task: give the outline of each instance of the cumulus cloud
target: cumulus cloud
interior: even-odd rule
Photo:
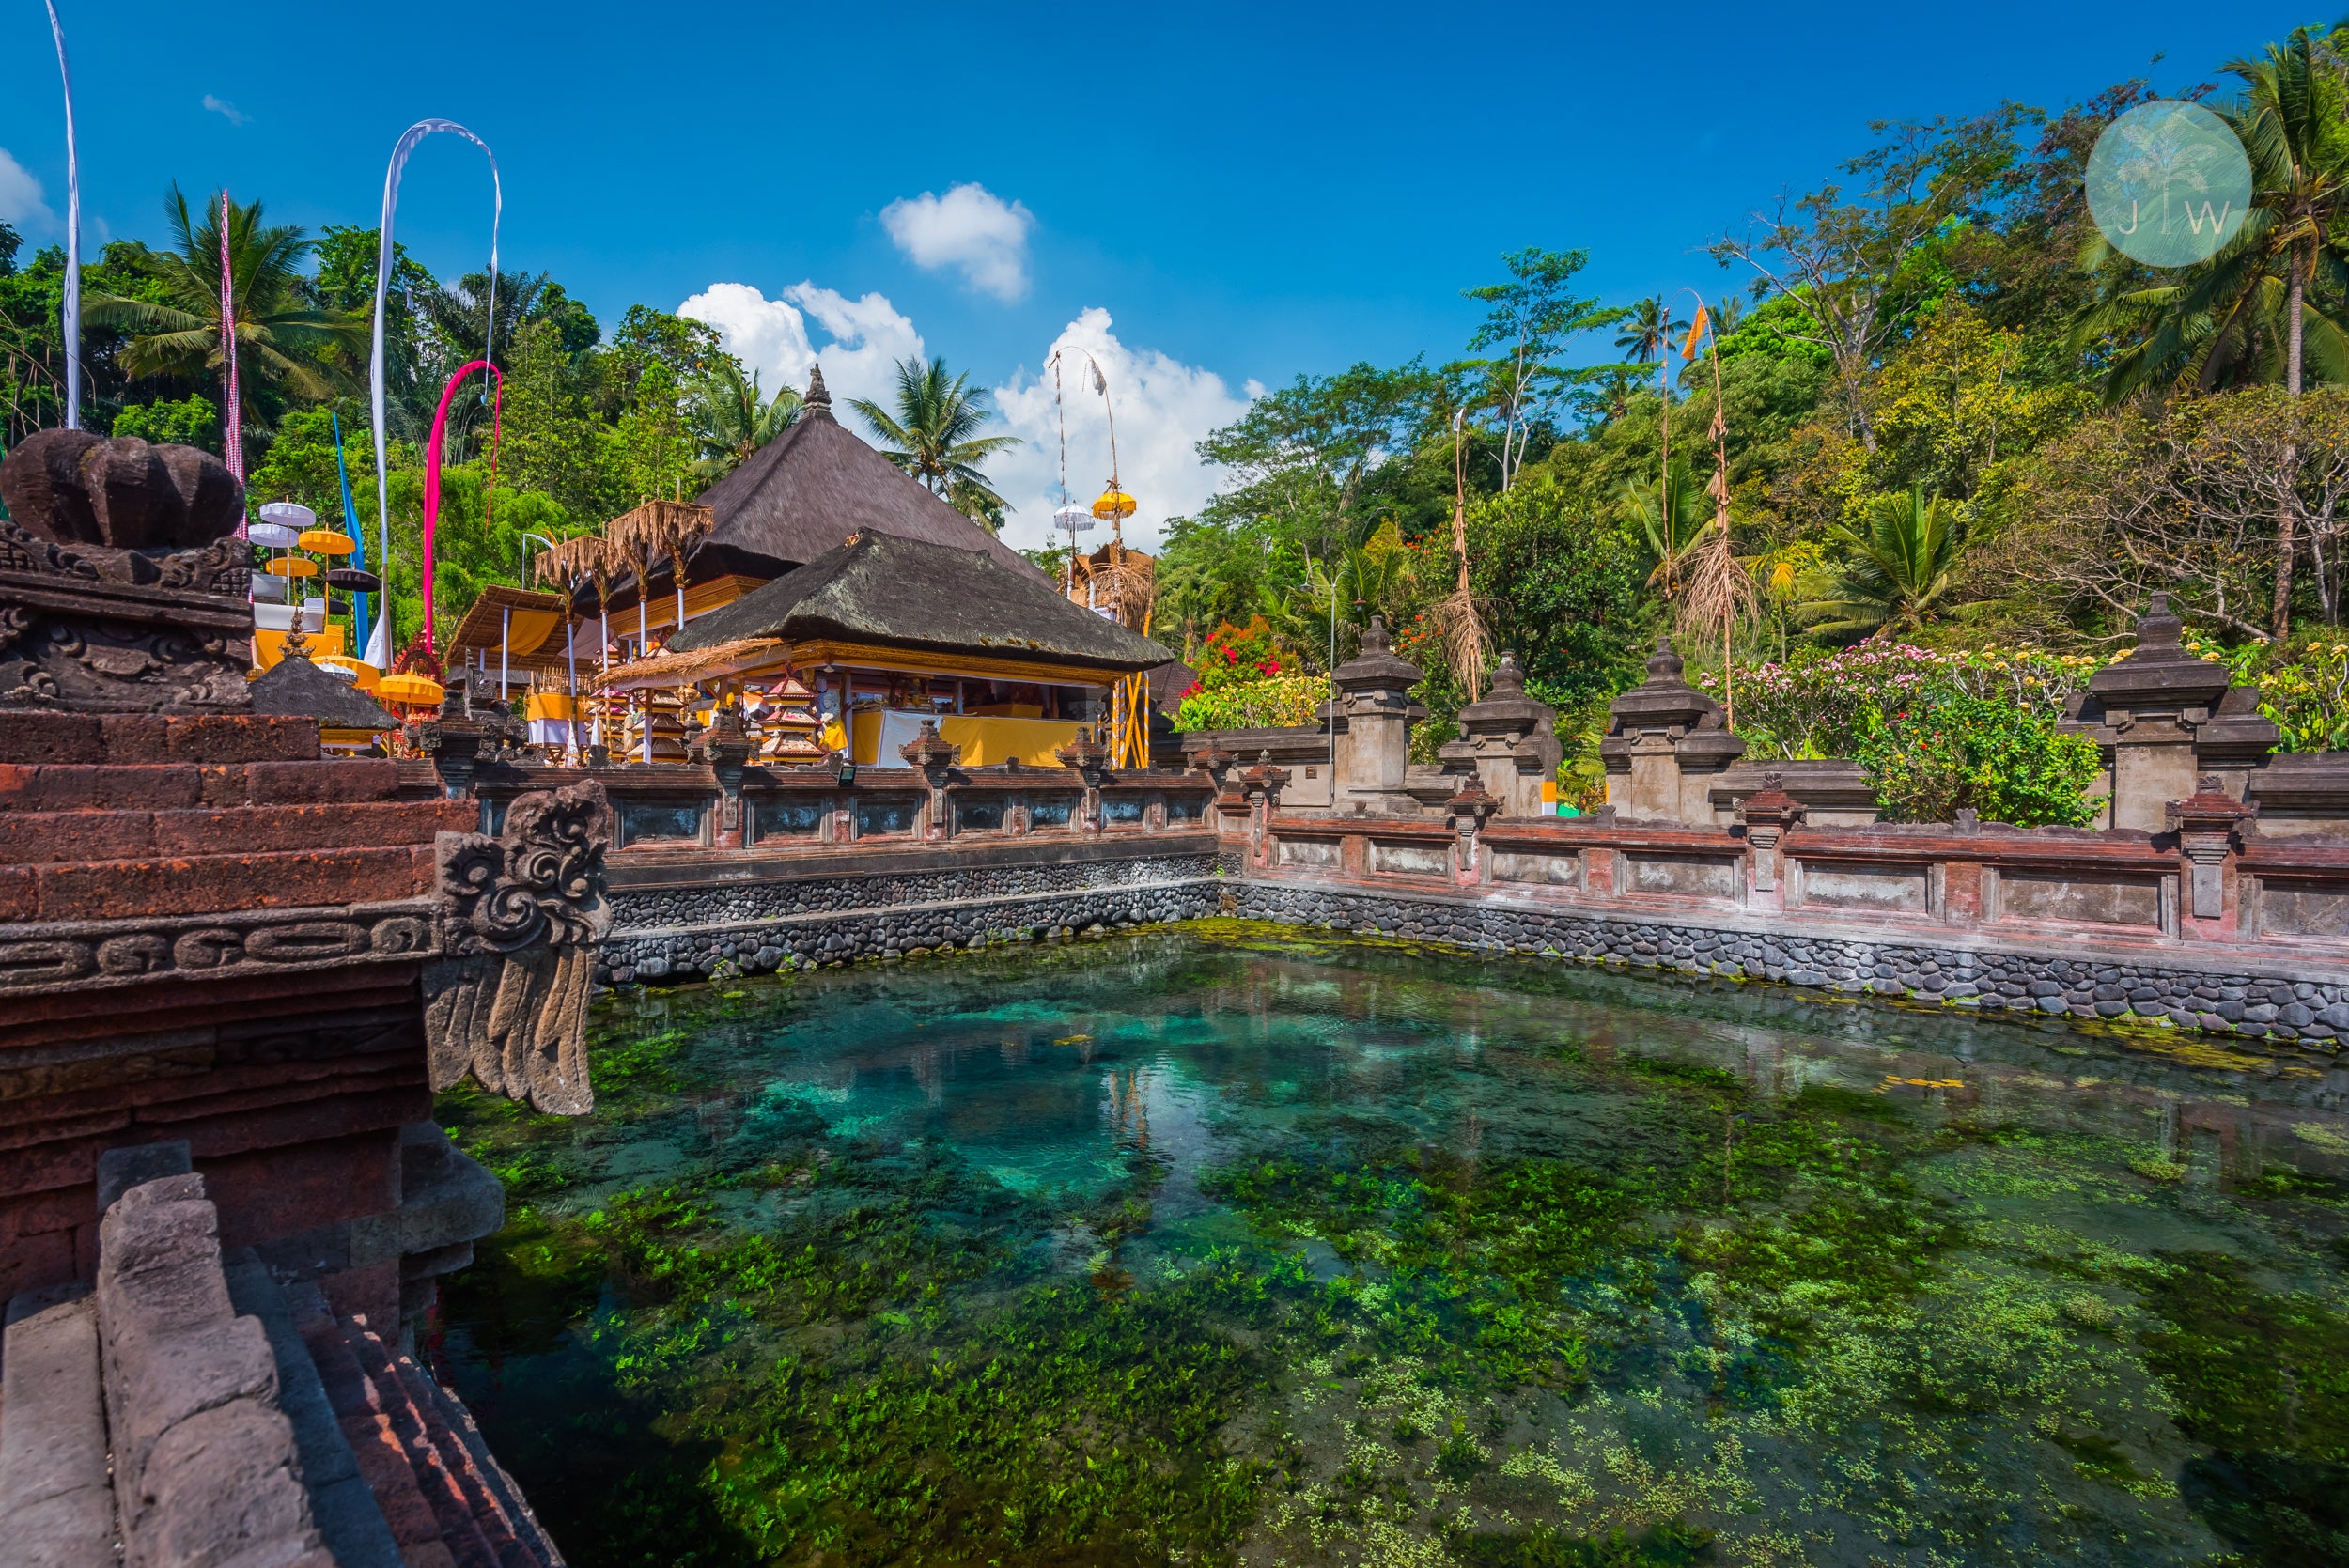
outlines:
[[[213,94],[206,93],[201,100],[201,107],[207,111],[220,114],[233,125],[243,126],[249,122],[250,116],[239,110],[235,104]]]
[[[1237,396],[1219,375],[1156,350],[1128,347],[1114,334],[1107,310],[1088,307],[1048,347],[1039,363],[1048,366],[1054,352],[1064,353],[1060,380],[1067,442],[1068,490],[1072,500],[1090,505],[1111,474],[1111,445],[1102,397],[1096,390],[1084,355],[1099,363],[1114,404],[1120,484],[1140,505],[1125,530],[1128,542],[1154,549],[1168,518],[1193,514],[1218,488],[1221,472],[1197,456],[1196,442],[1240,416],[1255,388]],[[1061,422],[1055,411],[1053,374],[1020,370],[992,395],[1006,425],[1027,442],[989,465],[999,491],[1017,508],[1005,530],[1007,539],[1023,549],[1051,542],[1050,515],[1059,503],[1058,475]],[[1098,531],[1080,537],[1088,549],[1100,541]]]
[[[804,391],[811,365],[820,363],[836,405],[857,396],[887,404],[894,384],[894,366],[898,360],[924,356],[925,345],[913,323],[878,291],[854,298],[803,280],[769,300],[756,287],[736,282],[716,283],[680,303],[676,313],[717,328],[723,346],[761,377],[762,389],[770,393],[786,384]],[[828,340],[819,347],[810,336],[810,319]],[[862,427],[851,412],[843,408],[835,410],[851,427]]]
[[[881,223],[899,250],[923,270],[957,267],[971,287],[1007,302],[1022,298],[1028,290],[1027,245],[1035,218],[1020,202],[1007,202],[974,182],[953,186],[942,197],[930,193],[892,202],[880,214]]]
[[[22,231],[34,230],[45,232],[58,227],[58,217],[46,204],[40,181],[19,164],[6,148],[0,147],[0,220]]]

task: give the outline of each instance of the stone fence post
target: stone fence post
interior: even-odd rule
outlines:
[[[2202,773],[2218,778],[2218,792],[2241,799],[2249,773],[2281,737],[2274,724],[2257,713],[2258,691],[2233,688],[2225,667],[2196,656],[2182,646],[2183,622],[2170,612],[2169,594],[2156,592],[2139,625],[2137,648],[2092,677],[2086,692],[2076,699],[2062,729],[2096,739],[2106,762],[2109,804],[2101,826],[2160,832],[2168,827],[2170,803],[2193,795]]]
[[[1469,888],[1487,880],[1481,855],[1480,836],[1486,822],[1501,810],[1501,801],[1486,790],[1478,775],[1469,774],[1444,804],[1447,817],[1457,838],[1454,873],[1456,883]]]
[[[742,849],[745,840],[741,786],[747,764],[756,747],[744,731],[739,707],[728,705],[717,709],[710,727],[695,738],[689,750],[689,758],[710,768],[720,790],[719,812],[711,841],[716,848]]]
[[[1336,727],[1332,811],[1414,817],[1421,814],[1420,802],[1406,790],[1412,723],[1427,716],[1427,709],[1411,700],[1410,690],[1423,677],[1422,669],[1392,653],[1382,616],[1374,615],[1356,657],[1336,668],[1331,676],[1337,695],[1319,709],[1322,717]]]
[[[2238,801],[2226,793],[2219,774],[2201,775],[2193,795],[2165,803],[2165,823],[2177,832],[2186,894],[2182,916],[2206,927],[2209,934],[2222,939],[2232,934],[2239,919],[2231,862],[2239,846],[2239,835],[2257,815],[2258,806]]]
[[[1514,818],[1542,815],[1542,783],[1553,780],[1563,753],[1555,735],[1556,710],[1526,695],[1522,670],[1514,653],[1503,651],[1488,695],[1461,708],[1457,717],[1459,737],[1441,746],[1438,758],[1444,772],[1455,775],[1476,774],[1486,791],[1501,802],[1500,815]]]
[[[1609,731],[1599,747],[1607,773],[1607,804],[1626,817],[1707,825],[1715,819],[1710,795],[1715,779],[1744,754],[1744,741],[1727,729],[1720,706],[1684,679],[1684,664],[1667,637],[1659,637],[1655,654],[1647,661],[1647,679],[1610,703]]]
[[[1261,755],[1258,764],[1237,775],[1248,808],[1248,857],[1251,863],[1260,867],[1270,864],[1271,839],[1268,831],[1268,816],[1278,808],[1279,795],[1290,778],[1287,770],[1272,766],[1268,751]]]
[[[1747,798],[1739,814],[1746,825],[1749,848],[1750,908],[1782,908],[1784,895],[1779,872],[1780,846],[1786,831],[1803,821],[1807,808],[1782,789],[1783,774],[1772,771],[1763,774],[1763,791]]]

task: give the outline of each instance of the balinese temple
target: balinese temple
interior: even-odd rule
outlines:
[[[661,653],[612,671],[601,679],[612,690],[676,689],[690,685],[766,694],[792,680],[813,694],[821,753],[845,750],[858,765],[899,766],[900,750],[931,721],[969,768],[1016,763],[1057,768],[1056,751],[1099,722],[1112,686],[1169,660],[1168,650],[1101,615],[1085,612],[1023,559],[1009,567],[991,551],[964,549],[879,532],[856,533],[815,560],[686,625]]]
[[[970,767],[1012,761],[1050,767],[1080,728],[1106,726],[1119,684],[1171,660],[1169,651],[1113,618],[1070,601],[1061,584],[910,477],[837,421],[818,369],[798,421],[692,504],[654,501],[612,522],[600,539],[564,543],[539,560],[541,579],[570,589],[574,647],[611,652],[613,667],[581,667],[580,691],[606,693],[581,715],[617,762],[683,760],[687,737],[720,700],[739,703],[765,758],[789,762],[844,753],[860,764],[897,767],[899,747],[933,718]]]

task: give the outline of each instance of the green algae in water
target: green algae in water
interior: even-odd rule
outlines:
[[[443,1121],[511,1188],[511,1222],[449,1283],[431,1348],[572,1560],[600,1564],[872,1563],[2331,1563],[2349,1558],[2349,1081],[2237,1052],[2148,1049],[2120,1032],[1952,1017],[1219,924],[1128,939],[619,999],[596,1016],[597,1114],[567,1123],[465,1092],[443,1098]]]

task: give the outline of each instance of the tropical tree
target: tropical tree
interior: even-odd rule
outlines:
[[[1863,530],[1840,525],[1829,532],[1828,544],[1837,553],[1828,595],[1800,608],[1814,633],[1831,635],[1862,632],[1875,636],[1915,629],[1945,608],[1953,592],[1964,538],[1964,524],[1955,504],[1920,489],[1876,497],[1867,508]]]
[[[1626,361],[1639,365],[1654,364],[1661,357],[1671,331],[1669,308],[1660,297],[1649,297],[1637,302],[1623,324],[1624,329],[1615,338],[1615,347]]]
[[[995,531],[1005,505],[977,465],[996,454],[1021,444],[1018,436],[976,436],[992,415],[985,390],[967,387],[968,372],[950,377],[942,358],[916,359],[897,361],[894,413],[867,399],[853,399],[850,404],[887,444],[881,455],[982,525]]]
[[[694,470],[705,480],[723,476],[797,422],[802,412],[802,395],[786,384],[770,399],[765,398],[755,371],[746,379],[740,362],[730,354],[723,354],[691,388],[687,414],[690,429],[703,451]]]
[[[2102,238],[2092,241],[2086,259],[2105,270],[2108,288],[2074,323],[2073,346],[2085,349],[2103,338],[2122,343],[2108,363],[2102,394],[2116,402],[2155,386],[2183,385],[2202,393],[2251,382],[2280,380],[2296,396],[2310,372],[2327,383],[2349,380],[2349,240],[2339,230],[2349,212],[2349,85],[2322,39],[2302,28],[2261,57],[2237,59],[2225,68],[2246,85],[2243,98],[2217,108],[2245,148],[2251,170],[2252,196],[2243,226],[2226,248],[2174,278],[2146,285],[2135,271],[2120,265]]]
[[[1573,279],[1590,259],[1587,250],[1556,252],[1529,247],[1501,256],[1511,280],[1462,291],[1464,297],[1488,305],[1488,314],[1468,344],[1470,351],[1499,348],[1499,356],[1463,362],[1454,368],[1482,372],[1486,386],[1476,404],[1496,415],[1502,428],[1501,489],[1507,491],[1525,460],[1532,426],[1554,395],[1602,376],[1601,369],[1563,371],[1551,365],[1574,334],[1617,323],[1630,312],[1573,294]]]
[[[332,396],[334,375],[323,356],[352,365],[364,350],[367,326],[362,318],[313,306],[300,270],[312,246],[300,226],[264,225],[262,204],[229,205],[227,248],[241,382],[247,413],[257,412],[264,392],[288,392],[314,400]],[[223,366],[220,201],[208,203],[203,220],[193,220],[187,201],[175,183],[163,202],[176,249],[151,258],[165,298],[160,302],[98,293],[86,302],[85,318],[93,325],[116,328],[131,334],[120,362],[130,375],[202,377]]]
[[[1624,487],[1622,503],[1627,520],[1644,541],[1655,565],[1647,580],[1670,603],[1686,582],[1695,555],[1714,520],[1713,501],[1704,484],[1697,479],[1690,464],[1675,458],[1663,483],[1634,482]]]

